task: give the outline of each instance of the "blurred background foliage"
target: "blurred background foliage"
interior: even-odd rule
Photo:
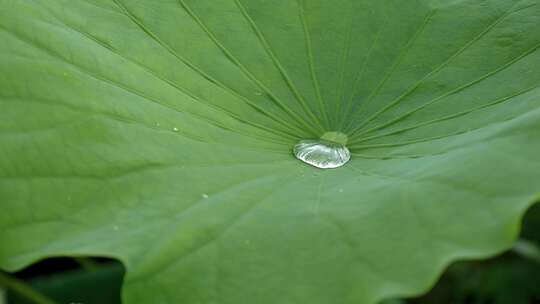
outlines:
[[[521,237],[514,248],[499,256],[487,260],[458,262],[450,266],[432,289],[426,294],[416,298],[388,300],[381,304],[540,304],[540,204],[536,204],[527,213],[524,219]],[[35,264],[15,274],[0,273],[0,304],[50,304],[54,303],[115,304],[120,303],[120,292],[124,270],[121,264],[116,261],[108,259],[79,257],[81,258],[50,258]]]

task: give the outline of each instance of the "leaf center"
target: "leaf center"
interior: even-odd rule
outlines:
[[[320,138],[321,140],[339,144],[344,146],[346,145],[348,141],[348,137],[347,135],[340,132],[334,131],[330,131],[332,132],[327,132],[323,134]]]

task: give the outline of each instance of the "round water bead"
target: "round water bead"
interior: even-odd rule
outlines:
[[[323,169],[337,168],[342,166],[348,162],[351,157],[350,152],[346,146],[347,140],[347,136],[338,132],[326,132],[320,139],[302,140],[294,146],[293,151],[294,155],[300,160],[315,167]]]

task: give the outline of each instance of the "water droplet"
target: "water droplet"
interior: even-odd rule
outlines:
[[[306,163],[321,169],[337,168],[342,166],[350,160],[350,152],[346,146],[347,140],[347,135],[337,132],[326,132],[320,139],[314,140],[302,140],[297,144],[294,147],[293,151],[296,158]]]

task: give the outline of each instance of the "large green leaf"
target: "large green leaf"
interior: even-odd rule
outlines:
[[[427,290],[447,263],[458,258],[482,257],[500,252],[514,242],[522,213],[538,196],[540,185],[540,1],[536,0],[331,0],[0,0],[0,202],[0,267],[13,272],[43,257],[80,254],[116,257],[127,266],[123,295],[125,303],[374,303],[385,297],[411,295]],[[323,171],[299,162],[290,152],[299,139],[316,138],[326,131],[346,132],[354,158],[342,168]]]

